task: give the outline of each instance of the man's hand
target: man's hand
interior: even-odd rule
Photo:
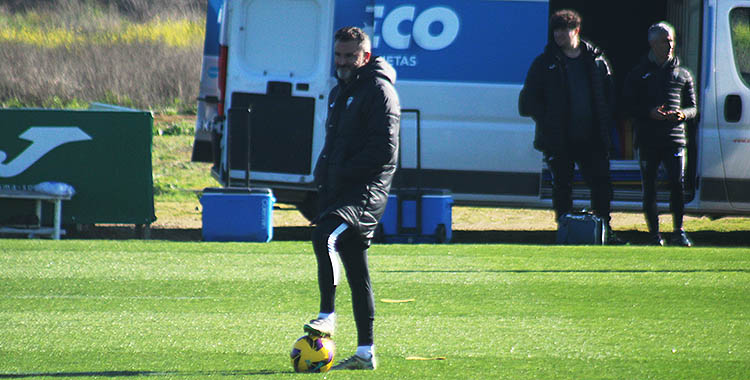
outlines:
[[[678,110],[674,111],[668,111],[666,114],[667,118],[671,121],[682,121],[686,118],[683,112],[682,112]]]
[[[682,111],[678,110],[667,110],[665,106],[663,105],[653,109],[650,113],[650,118],[657,120],[682,121],[686,119],[685,115]]]
[[[650,113],[650,117],[655,120],[665,120],[668,118],[667,113],[665,110],[665,106],[661,104],[661,106],[653,108]]]

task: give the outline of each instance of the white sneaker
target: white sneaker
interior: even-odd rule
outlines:
[[[354,355],[340,362],[336,365],[331,368],[331,370],[375,370],[377,366],[376,362],[375,355],[372,355],[370,359],[365,359],[360,357],[356,355]]]
[[[333,336],[335,328],[335,321],[331,318],[317,318],[312,320],[308,323],[304,325],[303,330],[310,335],[317,336],[325,337],[329,337]]]

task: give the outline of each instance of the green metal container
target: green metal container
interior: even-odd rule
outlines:
[[[63,224],[121,223],[126,224],[147,225],[156,220],[154,209],[151,153],[153,117],[149,112],[98,104],[87,110],[11,109],[0,109],[0,186],[6,187],[32,185],[47,181],[63,182],[72,185],[76,192],[71,200],[63,202]],[[16,200],[0,200],[0,224],[16,215],[33,211],[33,207]]]

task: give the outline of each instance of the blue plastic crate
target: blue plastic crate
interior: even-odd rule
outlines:
[[[388,243],[448,243],[452,238],[452,212],[453,198],[448,190],[433,189],[417,191],[413,190],[397,191],[391,193],[382,219],[377,240]],[[422,205],[421,214],[422,218],[421,229],[417,229],[417,194],[421,195]],[[399,226],[399,211],[401,215],[401,223]]]
[[[255,189],[239,188],[206,188],[199,202],[203,205],[202,220],[202,235],[204,241],[268,242],[272,240],[273,234],[273,210],[275,199],[270,189],[260,188]]]

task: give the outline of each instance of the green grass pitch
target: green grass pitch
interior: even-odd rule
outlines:
[[[0,378],[224,378],[275,379],[279,378],[490,379],[750,379],[750,250],[745,248],[557,247],[499,245],[375,245],[369,252],[376,302],[375,336],[379,367],[375,372],[331,372],[319,375],[294,374],[288,356],[294,340],[302,335],[302,324],[317,314],[318,297],[315,260],[309,242],[277,242],[262,244],[135,241],[88,241],[0,240]],[[344,281],[338,292],[337,360],[352,354],[356,344],[348,287]],[[382,300],[414,300],[390,304]],[[415,358],[446,360],[409,360]]]

